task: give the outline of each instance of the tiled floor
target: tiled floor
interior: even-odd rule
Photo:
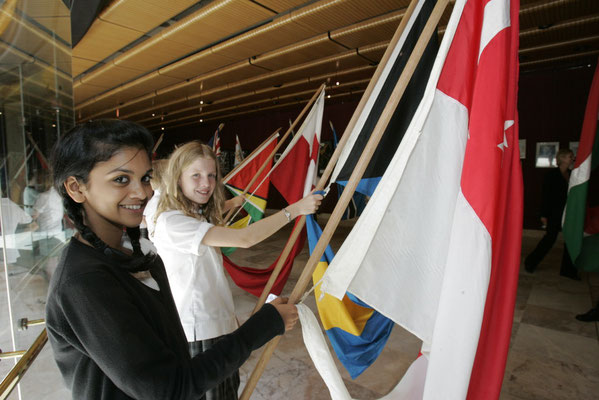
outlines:
[[[501,396],[502,400],[557,399],[599,399],[599,334],[597,323],[583,323],[573,319],[576,314],[587,311],[599,298],[599,274],[584,274],[581,282],[560,277],[558,273],[562,243],[560,240],[534,274],[520,273],[512,339]],[[321,378],[315,370],[303,344],[299,327],[284,336],[252,396],[256,400],[328,399],[329,395]],[[385,394],[396,384],[417,354],[420,347],[420,341],[399,327],[395,327],[388,343],[378,360],[358,378],[352,381],[343,369],[339,368],[352,397],[363,400],[376,399]],[[23,380],[21,387],[23,399],[62,399],[69,398],[51,358],[51,352],[47,347]],[[12,285],[27,281],[27,290],[20,293],[18,301],[13,297],[17,317],[26,316],[31,319],[43,315],[44,294],[47,284],[41,276],[18,271],[10,277]],[[273,262],[285,243],[290,229],[286,229],[269,240],[251,249],[240,249],[231,257],[240,264],[265,267]],[[12,349],[9,338],[6,308],[6,289],[4,283],[0,287],[0,347],[6,351]],[[240,320],[247,318],[255,303],[254,297],[233,286],[235,301]],[[289,294],[309,256],[305,248],[298,258],[284,293]],[[539,231],[523,231],[523,255],[531,250],[543,233]],[[336,250],[351,227],[351,222],[342,222],[331,243]],[[257,350],[242,368],[242,386],[254,367],[261,352]],[[18,335],[20,343],[30,343],[41,330],[38,326]],[[6,375],[12,361],[1,361],[0,374]],[[313,295],[305,301],[312,309],[316,309]],[[18,398],[15,390],[10,399]]]

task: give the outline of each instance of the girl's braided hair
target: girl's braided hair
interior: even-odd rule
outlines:
[[[150,253],[144,256],[139,242],[140,236],[139,227],[130,228],[126,229],[133,248],[133,256],[128,256],[116,249],[111,248],[96,235],[84,222],[84,210],[82,205],[74,201],[68,194],[64,185],[69,176],[73,176],[83,183],[87,183],[91,171],[97,163],[109,160],[114,154],[125,147],[130,147],[142,149],[150,156],[153,145],[153,139],[150,133],[143,127],[133,122],[109,119],[90,121],[76,126],[57,142],[53,152],[52,163],[54,178],[54,186],[63,199],[63,205],[66,213],[84,239],[89,242],[92,246],[107,255],[118,260],[120,265],[130,272],[135,272],[147,270],[155,255]]]

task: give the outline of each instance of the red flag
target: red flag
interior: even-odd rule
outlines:
[[[468,399],[498,398],[501,390],[511,334],[520,262],[521,245],[523,189],[519,153],[517,103],[519,28],[519,1],[501,2],[496,0],[482,2],[478,8],[476,2],[468,2],[461,18],[470,18],[498,28],[486,37],[488,30],[482,29],[481,36],[480,55],[471,53],[468,65],[476,71],[460,82],[456,79],[454,89],[461,84],[471,88],[469,139],[467,144],[462,177],[462,192],[491,235],[492,251],[491,273],[488,287],[480,336],[468,392]],[[466,29],[458,33],[465,36],[454,38],[455,50],[449,57],[454,56],[455,65],[464,66],[463,54],[458,49],[459,44],[465,47],[471,38]],[[489,18],[488,11],[496,13],[494,17]]]
[[[289,204],[293,203],[299,200],[310,192],[316,179],[320,138],[324,105],[324,90],[323,90],[306,117],[299,130],[278,161],[271,176],[271,182],[283,196]]]
[[[312,185],[315,179],[323,111],[324,107],[324,89],[305,119],[299,131],[288,146],[275,166],[270,177],[271,181],[288,202],[292,203],[299,200],[312,189]],[[261,270],[253,268],[238,266],[227,257],[223,257],[225,267],[237,285],[252,294],[259,296],[277,263],[278,259],[267,268]],[[288,278],[295,258],[303,248],[307,236],[302,231],[290,252],[271,290],[275,294],[280,294]]]
[[[422,355],[399,385],[423,398],[452,398],[492,399],[499,397],[511,333],[520,257],[523,189],[519,158],[517,114],[518,46],[518,0],[458,0],[455,4],[424,97],[398,150],[362,215],[332,262],[323,280],[322,290],[338,297],[349,291],[423,340]],[[396,294],[391,301],[388,293]]]

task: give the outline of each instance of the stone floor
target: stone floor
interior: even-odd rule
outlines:
[[[599,274],[583,274],[581,282],[560,277],[558,272],[563,244],[560,239],[534,274],[528,274],[521,269],[512,337],[501,396],[501,400],[556,399],[599,399],[599,332],[597,323],[583,323],[574,319],[574,315],[586,311],[599,300]],[[303,344],[301,331],[298,327],[284,336],[251,398],[255,400],[276,400],[325,399],[330,398],[322,380],[315,370]],[[379,359],[356,380],[352,380],[339,364],[339,369],[353,398],[364,400],[380,398],[394,386],[417,355],[420,347],[420,341],[396,325]],[[50,349],[46,347],[21,382],[21,399],[63,399],[70,398],[54,365]],[[26,317],[32,319],[42,317],[47,283],[41,275],[28,273],[26,269],[9,269],[10,288],[21,287],[20,291],[11,290],[14,318]],[[272,263],[284,245],[289,229],[278,233],[270,240],[251,249],[239,249],[231,258],[240,264],[264,267]],[[7,352],[13,349],[10,337],[4,272],[2,269],[0,291],[0,348]],[[238,316],[242,321],[248,317],[256,299],[232,284]],[[283,294],[289,293],[296,282],[309,256],[305,248],[296,260],[294,269]],[[26,348],[41,331],[41,327],[32,327],[25,331],[16,333],[17,348]],[[541,231],[524,231],[522,251],[524,255],[534,247],[542,235]],[[241,369],[242,387],[253,369],[261,353],[257,350]],[[351,222],[342,222],[332,242],[335,251],[351,228]],[[5,376],[14,363],[10,360],[2,360],[0,364],[0,375]],[[316,309],[314,299],[312,295],[305,301],[312,309]],[[16,389],[8,399],[20,399]]]

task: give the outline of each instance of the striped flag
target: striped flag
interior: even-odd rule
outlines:
[[[324,107],[324,89],[320,94],[306,117],[297,133],[288,145],[276,164],[272,168],[270,175],[271,182],[283,196],[289,204],[299,200],[311,191],[315,182],[318,162],[318,154]],[[240,266],[235,264],[226,257],[223,257],[225,267],[237,285],[248,292],[259,297],[277,263],[278,259],[266,269],[258,269]],[[305,235],[300,235],[291,250],[271,290],[275,294],[280,294],[289,276],[294,259],[302,249],[305,243]],[[257,179],[257,185],[263,180]]]
[[[330,180],[341,186],[345,186],[373,130],[380,118],[383,110],[405,66],[435,4],[436,0],[421,0],[418,4],[383,70],[375,84],[371,94],[361,112],[347,142],[343,148]],[[355,191],[367,196],[371,196],[397,149],[423,95],[438,48],[438,40],[435,33],[431,38],[406,89],[401,101],[398,105],[364,174]]]
[[[234,162],[234,166],[236,166],[240,164],[243,160],[243,153],[238,135],[236,135],[235,153],[234,154],[235,158]]]
[[[586,271],[599,271],[599,167],[599,135],[597,134],[599,113],[599,63],[596,68],[588,99],[576,161],[569,182],[568,196],[564,215],[563,232],[566,245],[571,258],[577,267]]]
[[[350,294],[345,295],[342,300],[321,292],[317,284],[324,274],[334,255],[331,249],[328,245],[313,275],[318,310],[321,321],[333,348],[339,359],[354,379],[375,361],[385,345],[393,327],[394,323]],[[307,215],[306,220],[306,226],[310,255],[323,232],[314,219],[313,215]]]
[[[518,72],[518,0],[458,0],[455,4],[423,98],[398,149],[362,215],[338,252],[323,278],[322,290],[341,299],[347,290],[423,340],[422,353],[399,385],[425,399],[491,399],[499,397],[511,333],[520,258],[523,191],[518,146],[517,92]]]
[[[254,177],[273,151],[277,144],[278,134],[266,140],[231,173],[223,179],[224,186],[236,197],[242,194],[249,183]],[[243,210],[248,214],[233,223],[230,227],[239,229],[247,226],[263,218],[266,207],[269,187],[268,173],[272,166],[272,158],[260,175],[244,196],[246,201],[243,205]],[[220,248],[224,255],[229,255],[233,253],[236,248],[232,247]]]
[[[212,150],[213,150],[217,158],[221,158],[221,151],[220,134],[221,126],[220,124],[217,128],[211,141],[212,146]]]

